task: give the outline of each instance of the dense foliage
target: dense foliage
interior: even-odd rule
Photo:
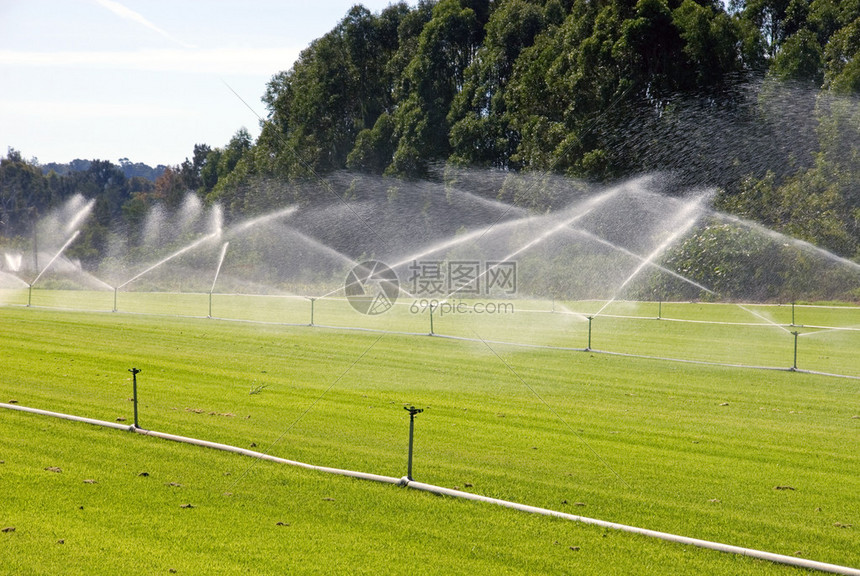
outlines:
[[[256,141],[243,128],[222,148],[198,144],[184,164],[166,169],[154,184],[127,177],[114,165],[96,161],[84,172],[45,175],[12,150],[0,164],[0,236],[20,235],[27,219],[76,191],[98,200],[94,230],[88,233],[89,249],[98,250],[99,230],[111,218],[121,218],[132,228],[153,203],[176,204],[189,190],[224,207],[227,218],[265,211],[288,202],[333,199],[325,175],[344,170],[395,178],[444,180],[452,167],[470,166],[506,173],[551,172],[594,182],[605,182],[651,171],[671,172],[680,186],[718,187],[717,206],[852,259],[860,256],[860,0],[566,0],[421,0],[414,7],[399,1],[376,15],[356,4],[336,27],[306,48],[292,67],[273,76],[263,97],[269,114]],[[564,205],[566,198],[534,191],[516,192],[504,188],[484,193],[537,211]]]

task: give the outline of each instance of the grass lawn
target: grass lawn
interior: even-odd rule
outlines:
[[[416,480],[612,521],[849,566],[860,566],[860,384],[855,380],[798,373],[731,368],[413,336],[148,315],[74,312],[0,307],[0,401],[108,420],[132,419],[130,367],[139,367],[140,424],[146,428],[247,447],[295,460],[398,477],[405,474],[409,403],[427,409],[416,418],[415,475]],[[82,424],[0,410],[0,480],[5,488],[0,523],[17,529],[0,535],[16,574],[59,572],[114,573],[137,566],[144,573],[332,572],[457,573],[788,573],[793,569],[498,508],[316,473]],[[707,346],[708,338],[687,323],[682,337],[660,332],[667,323],[652,320],[637,329],[671,351]],[[836,343],[834,351],[850,369],[858,370],[854,351]],[[491,341],[507,334],[477,322],[470,331]]]

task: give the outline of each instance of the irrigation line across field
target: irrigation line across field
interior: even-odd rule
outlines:
[[[741,322],[689,319],[666,317],[627,315],[601,314],[602,318],[637,320],[658,320],[667,322],[712,325],[719,326],[756,327],[764,328],[777,327],[783,328],[798,327],[817,330],[819,332],[800,334],[804,336],[829,331],[860,332],[860,326],[833,326],[806,324],[800,325],[769,323]],[[107,313],[120,313],[130,315],[200,319],[209,319],[234,322],[242,322],[254,324],[292,326],[308,326],[309,322],[297,322],[269,321],[194,314],[162,313],[126,311],[91,310],[71,307],[53,306],[2,304],[0,306],[19,307],[70,312]],[[352,326],[330,325],[314,323],[314,327],[322,327],[334,329],[361,330],[381,332],[393,334],[416,335],[425,335],[425,332],[390,331]],[[541,310],[526,310],[517,310],[518,313],[544,313],[582,317],[586,317],[586,312]],[[522,343],[503,342],[511,345],[534,346]],[[582,350],[582,348],[550,347],[560,349]],[[275,298],[276,296],[262,296]]]
[[[797,327],[821,330],[855,332],[860,332],[860,325],[844,326],[833,326],[806,324],[790,324],[774,322],[745,306],[782,308],[787,306],[780,304],[745,304],[733,303],[737,306],[754,316],[765,320],[765,322],[746,322],[677,318],[663,315],[651,316],[601,313],[600,316],[604,318],[638,320],[658,320],[667,322],[744,327],[777,327],[789,332],[788,328]],[[172,316],[184,318],[208,318],[294,326],[307,326],[307,322],[289,322],[261,321],[205,315],[137,312],[116,310],[95,310],[58,306],[45,306],[21,304],[0,304],[0,306],[20,307],[68,311],[81,311],[96,312],[105,311],[158,316]],[[548,314],[586,318],[591,312],[572,310],[517,308],[516,313]],[[245,297],[275,299],[286,299],[310,301],[311,298],[292,294],[266,294],[214,293],[220,297]],[[797,307],[836,310],[860,310],[858,306],[800,305]],[[208,293],[170,292],[159,292],[158,295],[177,296],[208,296]],[[316,301],[323,300],[344,303],[349,301],[343,297],[312,298]],[[699,302],[695,305],[728,305],[732,303],[708,302]],[[666,301],[661,304],[691,304],[691,302],[673,301]],[[475,311],[476,307],[460,302],[464,306],[464,310]],[[410,306],[409,303],[397,301],[392,306]],[[628,304],[634,301],[615,301],[616,304]],[[350,326],[331,326],[327,327],[346,329]],[[580,302],[603,302],[598,300]]]
[[[283,322],[182,314],[158,314],[143,312],[128,312],[86,311],[92,313],[119,313],[131,315],[210,320],[275,326],[306,327],[334,330],[344,330],[393,335],[412,336],[431,336],[445,339],[486,344],[501,345],[532,349],[594,353],[652,360],[675,362],[701,365],[762,370],[788,371],[800,373],[860,380],[860,376],[780,366],[767,366],[680,358],[602,350],[591,348],[574,347],[493,340],[485,340],[448,334],[391,330],[367,327],[330,325],[314,323]],[[719,321],[674,319],[662,317],[660,321],[702,324],[725,325],[768,328],[775,325],[760,323],[738,323]],[[833,327],[805,325],[804,328],[813,328],[820,331],[800,334],[801,337],[818,334],[822,331],[856,331],[860,332],[860,328],[848,327]],[[28,308],[38,308],[48,310],[82,311],[78,309],[49,307],[28,306]],[[619,318],[650,320],[658,320],[653,317],[631,316],[617,316]],[[615,316],[603,315],[608,318]]]
[[[400,478],[315,465],[281,458],[267,454],[225,444],[213,442],[104,421],[17,405],[0,403],[0,408],[80,422],[112,429],[127,431],[171,441],[209,448],[315,471],[400,486],[439,495],[492,504],[524,512],[558,518],[595,526],[637,534],[666,541],[693,546],[818,571],[849,576],[860,576],[860,569],[716,542],[637,527],[553,510],[414,481],[405,477]]]

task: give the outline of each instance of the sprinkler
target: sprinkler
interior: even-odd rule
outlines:
[[[76,230],[66,242],[41,271],[39,271],[33,281],[29,283],[28,300],[27,306],[31,307],[32,289],[35,284],[52,265],[73,241],[77,238],[80,233],[80,230]],[[36,268],[38,271],[38,262],[36,259]]]
[[[792,302],[792,317],[791,326],[795,326],[795,302]]]
[[[798,331],[794,331],[790,333],[794,336],[794,360],[792,370],[795,371],[797,370],[797,345],[799,332]]]
[[[407,480],[413,481],[412,474],[413,439],[414,433],[414,418],[416,414],[423,412],[423,409],[416,408],[413,406],[408,407],[403,408],[408,411],[410,415],[409,445],[408,452],[408,459]]]
[[[662,318],[662,298],[658,300],[658,314],[657,318],[658,320]]]
[[[309,298],[310,302],[310,326],[314,326],[314,305],[316,298],[312,297]]]
[[[586,351],[590,351],[591,349],[592,324],[593,316],[587,316],[588,322],[588,343],[586,349]]]
[[[429,308],[430,328],[430,336],[434,335],[433,313],[435,306],[431,301]]]
[[[114,287],[114,295],[113,312],[117,312],[117,296],[118,288],[116,287]]]
[[[133,374],[133,393],[134,415],[134,427],[139,429],[138,418],[138,399],[137,392],[136,375],[143,370],[135,368],[132,368],[128,370]]]

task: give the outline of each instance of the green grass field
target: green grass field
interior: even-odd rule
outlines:
[[[506,340],[584,348],[588,323],[575,314],[552,313],[543,302],[543,312],[515,313],[506,320],[470,315],[434,318],[434,331],[473,338],[469,341],[361,331],[150,315],[155,312],[206,316],[206,296],[197,296],[195,314],[171,296],[120,294],[120,313],[67,311],[9,306],[0,308],[0,401],[106,420],[132,419],[130,367],[139,367],[140,425],[146,428],[246,447],[295,460],[398,477],[405,475],[409,403],[427,409],[417,417],[414,474],[416,480],[616,522],[855,567],[860,564],[860,382],[854,379],[485,343]],[[143,573],[457,573],[692,573],[735,574],[788,573],[796,570],[763,562],[389,486],[320,474],[142,436],[0,410],[1,524],[16,531],[0,533],[6,573],[116,573],[134,568]],[[791,366],[793,337],[780,327],[739,327],[656,320],[656,304],[617,303],[613,314],[637,319],[598,316],[593,322],[593,349],[716,361],[754,345],[756,365]],[[860,373],[855,331],[832,331],[839,339],[800,327],[798,366],[854,375]],[[762,323],[761,318],[735,305],[663,305],[662,317]],[[856,309],[802,308],[797,324],[852,327],[859,323]],[[388,318],[354,317],[360,327],[426,332],[428,317],[398,310]],[[331,302],[315,303],[315,323],[337,325],[351,318]],[[757,307],[753,311],[783,325],[791,307]],[[78,307],[60,299],[44,290],[33,305]],[[241,306],[226,314],[228,302],[216,296],[212,316],[238,316]],[[255,310],[261,321],[286,322],[279,309]],[[827,353],[811,352],[814,338],[828,341]],[[593,313],[584,303],[564,303],[572,312]]]

